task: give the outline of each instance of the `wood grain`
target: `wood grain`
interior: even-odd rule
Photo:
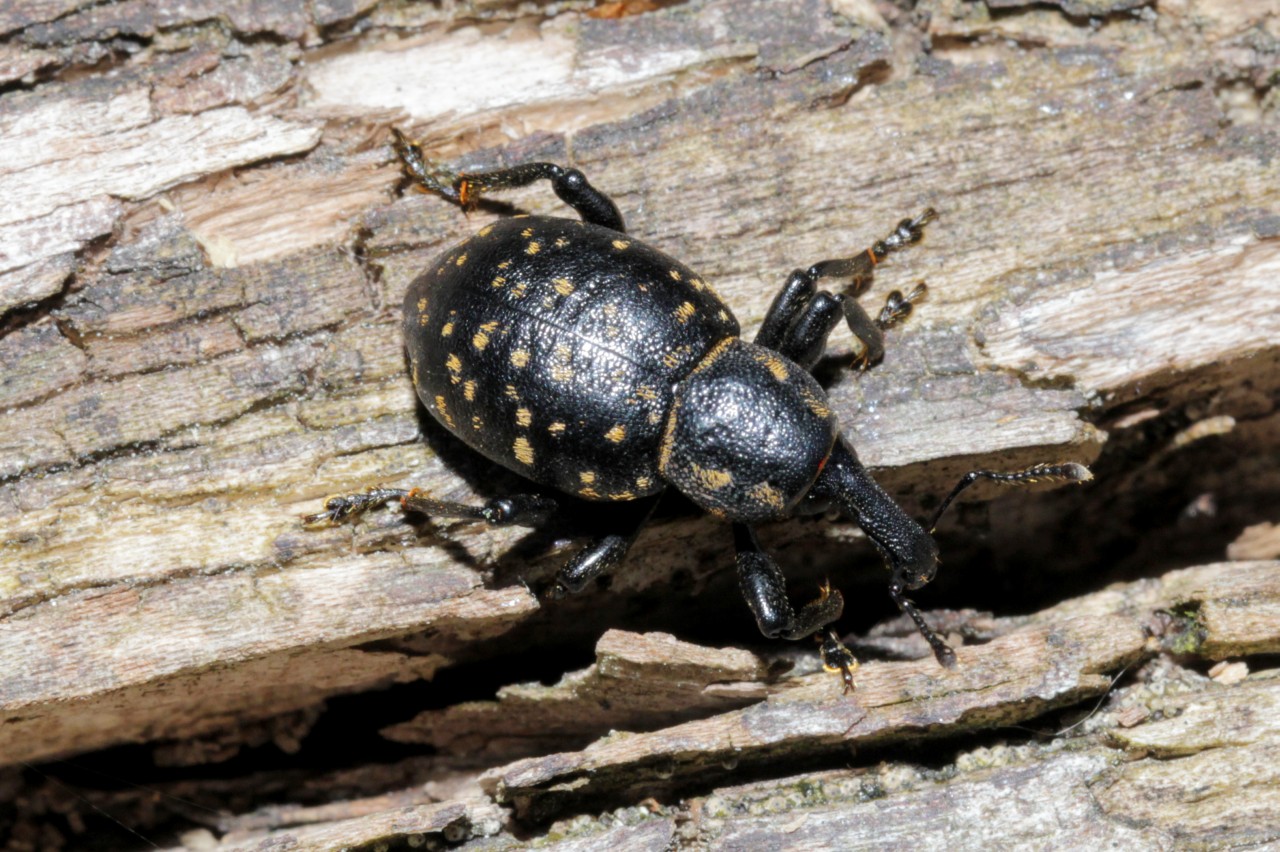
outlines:
[[[571,848],[919,845],[976,845],[1089,841],[1154,846],[1256,843],[1280,830],[1270,728],[1241,709],[1272,700],[1267,658],[1277,652],[1280,605],[1272,530],[1280,516],[1280,183],[1275,90],[1280,5],[1223,0],[897,3],[752,0],[595,4],[317,2],[147,3],[19,0],[0,8],[0,639],[0,767],[98,754],[156,755],[169,766],[244,759],[232,780],[146,776],[161,805],[136,790],[63,789],[17,768],[0,771],[0,835],[15,849],[70,847],[103,826],[95,805],[172,844],[317,849],[410,837],[506,849],[536,838]],[[942,525],[943,571],[917,598],[960,650],[963,668],[943,673],[886,600],[877,557],[851,524],[788,522],[761,531],[803,597],[828,576],[849,600],[844,626],[865,662],[851,698],[816,667],[811,647],[762,643],[736,593],[726,532],[678,506],[661,511],[611,585],[550,606],[537,591],[599,516],[577,504],[548,532],[405,520],[388,510],[343,527],[309,532],[297,520],[331,494],[376,485],[425,487],[442,499],[481,500],[513,484],[456,446],[419,412],[404,368],[398,314],[404,288],[434,255],[504,211],[486,208],[465,216],[439,199],[404,192],[386,138],[392,125],[416,134],[433,157],[465,169],[541,158],[574,163],[617,200],[632,234],[685,261],[716,287],[752,334],[789,270],[858,251],[928,205],[940,210],[924,244],[883,264],[867,303],[926,279],[930,298],[890,338],[884,364],[852,374],[842,329],[819,373],[860,456],[910,511],[923,514],[965,469],[1072,460],[1094,465],[1095,482],[1062,492],[981,487]],[[383,732],[406,751],[404,766],[343,755],[344,736]],[[545,186],[506,196],[516,211],[561,212]],[[308,771],[272,765],[266,748],[303,753]],[[1206,674],[1217,660],[1244,666],[1229,683]],[[1065,719],[1101,700],[1099,712],[1068,734]],[[1196,773],[1217,785],[1194,802]]]

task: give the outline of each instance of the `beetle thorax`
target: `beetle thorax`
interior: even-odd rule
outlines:
[[[752,523],[785,517],[812,485],[830,453],[838,428],[821,387],[803,368],[778,353],[735,337],[722,340],[684,380],[677,384],[661,448],[659,470],[665,479],[707,511],[729,520]]]

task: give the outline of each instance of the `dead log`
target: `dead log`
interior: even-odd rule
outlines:
[[[548,831],[616,845],[851,846],[948,827],[1017,786],[1028,813],[1101,813],[1100,842],[1248,843],[1279,831],[1271,729],[1240,709],[1273,700],[1268,674],[1208,676],[1206,660],[1256,661],[1276,651],[1275,521],[1280,513],[1280,177],[1276,161],[1276,4],[926,0],[911,10],[859,0],[587,4],[191,3],[169,12],[134,3],[18,0],[0,17],[0,705],[0,803],[0,829],[14,848],[51,848],[102,826],[98,807],[140,832],[187,842],[324,848],[413,837],[497,846]],[[1069,493],[980,491],[941,529],[944,570],[918,597],[961,648],[962,670],[943,673],[890,610],[876,557],[848,524],[787,523],[762,533],[805,595],[826,575],[846,592],[851,642],[866,659],[854,697],[813,669],[813,650],[763,644],[735,592],[724,531],[676,505],[647,529],[612,586],[549,606],[535,594],[593,519],[591,506],[548,533],[408,522],[392,511],[319,533],[297,523],[328,494],[376,484],[421,486],[446,499],[478,500],[504,483],[416,410],[399,343],[399,299],[425,262],[499,213],[462,214],[439,199],[404,194],[386,140],[391,125],[413,131],[436,158],[472,169],[538,158],[574,163],[618,201],[632,233],[699,269],[753,332],[789,269],[859,249],[926,205],[941,211],[924,245],[885,264],[870,300],[924,278],[931,294],[872,372],[853,375],[840,331],[821,377],[860,455],[911,511],[924,511],[964,470],[1070,459],[1094,464],[1097,482]],[[68,784],[49,761],[133,744],[128,773],[164,796]],[[410,752],[396,764],[338,756],[340,736],[305,738],[340,703],[372,738],[380,729]],[[956,843],[1075,837],[1080,821],[1060,820],[1054,836],[1005,811]],[[142,757],[175,767],[237,756],[249,765],[230,782],[154,776]],[[1039,728],[1086,701],[1105,701],[1072,751]],[[430,704],[383,717],[384,702],[434,678]],[[1186,806],[1192,771],[1219,775],[1212,809]],[[556,198],[538,186],[509,195],[515,210],[558,213]],[[255,760],[271,747],[305,754],[312,772]],[[1166,684],[1188,697],[1181,705],[1154,700]],[[467,678],[492,685],[479,704]]]

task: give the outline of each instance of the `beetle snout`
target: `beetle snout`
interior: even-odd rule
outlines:
[[[916,590],[931,582],[936,573],[937,565],[936,560],[930,564],[913,564],[907,567],[903,573],[906,580],[906,589],[911,590]]]
[[[932,581],[938,569],[938,552],[936,544],[930,536],[923,534],[912,542],[909,554],[898,566],[905,585],[908,590],[916,590]]]

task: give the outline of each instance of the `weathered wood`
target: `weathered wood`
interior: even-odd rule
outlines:
[[[943,782],[888,809],[852,801],[796,804],[816,833],[791,835],[779,810],[727,824],[706,791],[731,779],[725,760],[774,777],[871,741],[892,767],[925,718],[931,741],[1017,721],[1103,692],[1115,667],[1157,654],[1191,664],[1277,652],[1275,563],[1222,560],[1272,560],[1280,487],[1280,189],[1274,60],[1280,4],[1207,0],[1032,3],[922,0],[911,14],[890,3],[753,0],[615,4],[589,18],[584,4],[322,2],[147,3],[18,0],[0,16],[0,591],[0,766],[162,739],[169,764],[226,758],[281,717],[305,728],[328,700],[466,668],[519,685],[530,659],[565,681],[557,687],[506,686],[495,706],[442,694],[430,713],[406,706],[393,736],[442,749],[438,773],[460,773],[520,802],[516,817],[639,803],[646,778],[668,798],[581,843],[798,844],[909,836],[1019,784],[1040,813],[1110,813],[1099,843],[1249,842],[1244,829],[1175,811],[1154,757],[1098,795],[1091,780],[1126,744],[1100,736],[1073,758],[1031,748],[1026,765],[961,779],[964,807]],[[1023,493],[985,507],[969,504],[944,529],[943,574],[919,596],[928,606],[989,607],[935,615],[973,665],[945,674],[928,662],[866,662],[854,699],[841,700],[805,645],[791,690],[751,654],[653,640],[651,630],[676,630],[718,648],[754,630],[733,590],[727,541],[710,521],[660,516],[612,587],[547,607],[533,593],[568,550],[551,537],[463,524],[410,526],[388,511],[336,530],[304,532],[296,520],[329,493],[378,484],[419,486],[461,501],[494,494],[496,478],[419,418],[403,366],[397,315],[402,292],[426,259],[495,216],[396,191],[400,178],[384,141],[392,124],[416,132],[433,156],[471,168],[535,158],[574,162],[617,199],[634,234],[698,268],[753,331],[789,269],[860,248],[927,204],[941,211],[923,246],[885,263],[869,302],[924,277],[931,297],[890,340],[887,361],[864,376],[828,369],[832,404],[865,460],[913,512],[967,469],[1066,459],[1096,462],[1097,482],[1068,494]],[[317,829],[299,848],[443,831],[458,801],[378,800],[392,781],[367,778],[349,810],[214,827],[220,832]],[[862,581],[848,567],[878,562],[849,525],[785,524],[763,533],[806,594],[825,574],[844,590],[861,630],[885,604],[881,577]],[[1275,742],[1263,731],[1227,757],[1196,745],[1194,759],[1242,767],[1215,802],[1251,826],[1277,826],[1264,760]],[[898,621],[854,642],[864,655],[923,656],[920,639]],[[569,674],[605,629],[623,623],[652,637],[615,633],[593,673]],[[1215,685],[1227,701],[1270,700],[1254,677]],[[553,195],[540,186],[509,195],[520,210],[559,212]],[[1203,688],[1182,666],[1155,661],[1144,672]],[[1127,719],[1135,736],[1163,709],[1135,700]],[[1007,818],[1005,838],[1036,838],[1033,821]],[[473,834],[508,843],[491,809]],[[377,809],[415,808],[393,832]],[[1111,579],[1148,579],[1065,601]],[[871,784],[867,769],[828,784]],[[589,509],[558,534],[590,528]],[[612,728],[653,730],[597,741]],[[850,347],[837,330],[834,367]],[[11,819],[32,832],[31,810]]]

